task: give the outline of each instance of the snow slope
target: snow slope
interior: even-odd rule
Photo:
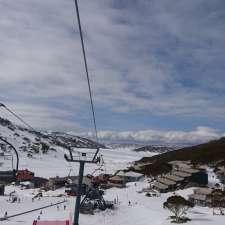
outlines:
[[[31,156],[40,153],[47,153],[51,151],[56,151],[57,146],[67,150],[75,148],[83,148],[96,149],[97,147],[101,148],[105,148],[105,146],[88,139],[74,135],[69,134],[61,132],[40,132],[25,128],[17,125],[13,123],[6,119],[0,118],[0,137],[7,141],[11,144],[19,151],[25,152]],[[9,152],[9,145],[5,144],[1,139],[0,144],[1,144],[0,151]]]
[[[71,175],[78,175],[78,170],[79,164],[73,163],[68,163],[64,158],[64,154],[69,151],[62,148],[55,148],[58,150],[55,152],[50,152],[47,154],[37,154],[32,157],[34,158],[27,158],[25,153],[19,151],[20,158],[19,169],[25,169],[27,168],[35,173],[36,176],[41,176],[46,178],[56,176],[56,175],[61,176],[67,176],[71,169]],[[103,171],[97,171],[98,173],[101,172],[113,173],[119,169],[124,169],[133,161],[140,159],[144,155],[152,156],[152,153],[138,153],[133,151],[129,149],[125,149],[121,148],[122,149],[101,149],[100,152],[103,156],[104,161],[106,166],[102,167]],[[85,174],[91,173],[98,168],[98,165],[92,164],[85,164]],[[12,168],[10,160],[5,160],[0,157],[0,162],[4,163],[1,169],[7,170]],[[93,150],[89,150],[85,149],[85,151],[92,152],[93,154]],[[80,148],[79,151],[83,151]]]
[[[167,225],[171,224],[169,218],[170,212],[162,208],[163,203],[170,194],[163,194],[159,197],[146,197],[144,193],[140,194],[136,192],[146,186],[147,186],[147,182],[138,182],[136,187],[133,182],[128,184],[127,188],[121,189],[114,188],[107,190],[105,198],[109,200],[112,200],[118,196],[119,202],[115,210],[109,210],[97,212],[93,215],[80,215],[80,225],[147,225],[151,224],[158,225]],[[16,189],[21,198],[21,203],[6,203],[7,197],[0,197],[0,215],[4,215],[5,210],[7,210],[9,214],[35,208],[59,201],[65,198],[47,197],[44,197],[40,200],[31,201],[32,194],[30,190],[20,191],[13,187],[8,187],[7,190],[9,192]],[[54,205],[54,207],[42,210],[43,214],[41,216],[39,211],[18,217],[12,218],[8,221],[2,221],[1,225],[17,225],[21,224],[26,225],[31,225],[33,220],[40,216],[42,220],[68,219],[73,209],[75,198],[66,198],[69,201],[66,204],[66,209],[65,211],[61,205],[59,210]],[[212,216],[212,209],[201,207],[195,207],[188,212],[188,217],[192,219],[188,224],[193,225],[220,225],[224,224],[225,218],[224,216]],[[185,197],[193,191],[192,189],[188,189],[177,192]],[[62,189],[57,191],[57,193],[65,191]],[[128,205],[128,201],[131,201],[131,206]],[[55,192],[51,192],[52,196]]]
[[[38,135],[37,133],[16,125],[7,120],[0,118],[0,136],[2,137],[12,144],[17,150],[19,154],[19,169],[28,169],[34,172],[36,176],[48,177],[59,176],[66,176],[71,171],[75,176],[78,172],[78,164],[69,164],[64,158],[64,154],[69,152],[68,148],[74,149],[74,155],[77,151],[91,153],[93,154],[96,150],[96,143],[90,140],[80,137],[64,133],[52,132],[47,137],[44,135]],[[119,147],[107,149],[105,148],[101,148],[100,154],[102,154],[105,164],[105,166],[101,168],[108,173],[113,173],[118,169],[126,168],[130,162],[137,160],[144,156],[151,156],[156,153],[146,152],[133,152],[130,147]],[[12,170],[12,161],[0,156],[0,170]],[[2,151],[6,154],[11,154],[14,158],[14,169],[16,160],[14,153],[6,146],[0,146],[0,152]],[[91,173],[98,168],[98,165],[87,165],[85,167],[85,173]],[[49,146],[49,150],[43,154],[42,143],[44,143]],[[86,147],[86,149],[82,149],[81,146]],[[31,157],[27,158],[29,153]],[[0,144],[4,144],[0,140]]]

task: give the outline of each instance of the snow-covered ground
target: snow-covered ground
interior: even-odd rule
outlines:
[[[207,170],[208,176],[208,186],[211,187],[215,187],[216,184],[220,183],[220,181],[217,177],[212,168],[208,168]]]
[[[57,175],[60,176],[67,176],[71,169],[71,175],[78,175],[78,170],[79,164],[75,163],[68,163],[64,158],[64,154],[69,152],[65,150],[57,147],[57,152],[53,152],[51,151],[47,154],[34,154],[33,158],[27,158],[25,153],[19,152],[20,157],[19,169],[28,169],[34,172],[36,176],[40,176],[48,178],[49,177],[53,177]],[[100,153],[102,153],[105,164],[102,168],[105,172],[110,173],[114,173],[116,170],[125,168],[132,162],[139,159],[144,156],[151,156],[155,154],[150,152],[137,152],[133,151],[128,148],[119,148],[115,149],[101,149]],[[98,168],[98,165],[92,164],[85,164],[85,174],[91,173]],[[2,167],[4,170],[8,170],[12,169],[11,160],[4,160],[0,156],[0,162],[4,163]],[[93,153],[93,150],[82,149],[85,151],[90,151],[90,153]],[[83,151],[80,148],[79,151]]]
[[[93,215],[88,215],[80,214],[80,225],[128,225],[150,225],[148,224],[165,225],[170,224],[170,212],[162,208],[163,202],[172,194],[163,194],[159,197],[146,197],[144,193],[136,193],[140,190],[148,185],[146,181],[144,182],[138,182],[136,186],[134,183],[129,183],[125,189],[121,189],[113,188],[106,191],[105,199],[112,200],[118,197],[119,203],[114,210],[109,210],[97,212]],[[40,210],[35,212],[12,218],[7,221],[1,221],[1,225],[17,225],[21,224],[26,225],[31,225],[33,220],[40,216],[41,220],[53,220],[57,219],[62,220],[68,219],[73,211],[75,198],[73,197],[68,198],[66,197],[44,197],[39,200],[32,201],[32,194],[33,190],[24,190],[22,191],[15,187],[11,186],[6,189],[8,193],[16,189],[17,194],[21,199],[21,203],[11,203],[7,202],[8,197],[0,197],[0,215],[4,216],[4,211],[8,211],[8,215],[28,210],[37,208],[61,201],[65,198],[68,202],[61,205],[59,209],[55,206],[42,210],[42,214],[40,215]],[[189,211],[188,216],[193,220],[187,223],[193,225],[220,225],[224,224],[225,218],[224,216],[212,216],[212,209],[201,207],[195,207]],[[185,197],[193,191],[192,189],[188,189],[177,192],[179,194]],[[54,195],[65,192],[62,188],[56,192],[47,193],[47,195]],[[62,209],[65,204],[66,206],[66,210]],[[131,205],[127,204],[131,200]]]
[[[167,194],[163,194],[159,197],[146,197],[144,193],[137,193],[144,187],[148,186],[147,180],[135,184],[133,183],[128,183],[127,188],[121,189],[113,188],[106,191],[105,198],[107,200],[119,199],[119,203],[114,210],[109,210],[97,212],[93,215],[80,215],[80,225],[147,225],[151,224],[158,225],[163,225],[170,224],[169,216],[171,215],[169,211],[162,208],[163,202],[173,193]],[[9,197],[0,197],[0,217],[3,217],[6,210],[9,215],[53,204],[66,199],[67,203],[60,205],[59,209],[55,206],[48,208],[42,210],[42,214],[40,215],[40,210],[27,214],[12,218],[7,221],[1,221],[1,225],[32,225],[33,220],[39,216],[43,220],[53,220],[57,219],[62,220],[68,219],[74,210],[75,197],[55,197],[60,194],[64,194],[64,189],[44,193],[44,197],[39,200],[32,201],[33,196],[37,194],[39,190],[20,190],[19,187],[9,186],[6,189],[6,195],[15,190],[17,196],[21,199],[20,203],[11,203],[8,201]],[[74,164],[70,164],[63,159],[64,152],[59,149],[56,153],[52,152],[47,155],[36,155],[34,159],[29,159],[25,157],[20,152],[20,168],[27,168],[32,171],[38,176],[51,177],[56,175],[63,176],[68,175],[70,168],[75,175],[78,173],[78,165]],[[119,169],[126,168],[131,162],[151,153],[141,152],[137,153],[132,151],[128,148],[120,148],[116,149],[109,149],[101,150],[101,153],[104,157],[106,168],[106,172],[112,173]],[[220,225],[224,224],[225,216],[213,216],[211,208],[195,207],[189,211],[188,216],[193,220],[187,223],[193,225]],[[86,165],[85,173],[90,173],[98,167],[94,165]],[[185,197],[193,192],[192,188],[177,192]],[[210,181],[212,184],[216,182],[213,172],[211,170]],[[130,200],[132,205],[127,205]],[[62,209],[66,204],[66,210]],[[10,169],[9,161],[8,165]]]

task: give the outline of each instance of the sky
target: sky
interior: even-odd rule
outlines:
[[[225,0],[119,0],[79,0],[80,12],[96,114],[96,119],[100,138],[112,140],[154,142],[202,142],[223,136],[225,132],[225,50]],[[74,4],[74,0],[18,0],[0,0],[0,101],[16,112],[37,129],[67,131],[89,135],[93,131],[88,90],[85,74]],[[0,109],[0,116],[11,118],[4,110]]]

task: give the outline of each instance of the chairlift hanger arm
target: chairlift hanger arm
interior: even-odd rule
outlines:
[[[70,154],[69,156],[66,154],[64,154],[64,157],[66,161],[71,162],[76,162],[81,163],[79,162],[90,163],[95,164],[99,162],[99,158],[98,157],[94,160],[87,160],[83,159],[85,160],[79,159],[74,159],[73,155],[71,156]]]
[[[92,160],[95,161],[98,155],[99,151],[99,147],[98,147],[96,152]]]
[[[18,171],[19,163],[19,158],[18,153],[14,146],[10,143],[1,137],[0,136],[0,140],[4,142],[11,147],[14,151],[16,155],[17,160],[16,167],[16,173]]]

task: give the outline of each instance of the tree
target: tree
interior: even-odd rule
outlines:
[[[49,145],[43,142],[41,142],[41,146],[42,152],[43,154],[47,153],[50,147],[49,146]]]
[[[187,213],[188,209],[194,207],[194,204],[191,202],[182,197],[182,196],[175,195],[170,197],[169,197],[166,202],[163,203],[163,207],[167,209],[173,213],[174,215],[175,221],[173,222],[179,223],[186,222],[188,218],[184,218],[184,215]]]

